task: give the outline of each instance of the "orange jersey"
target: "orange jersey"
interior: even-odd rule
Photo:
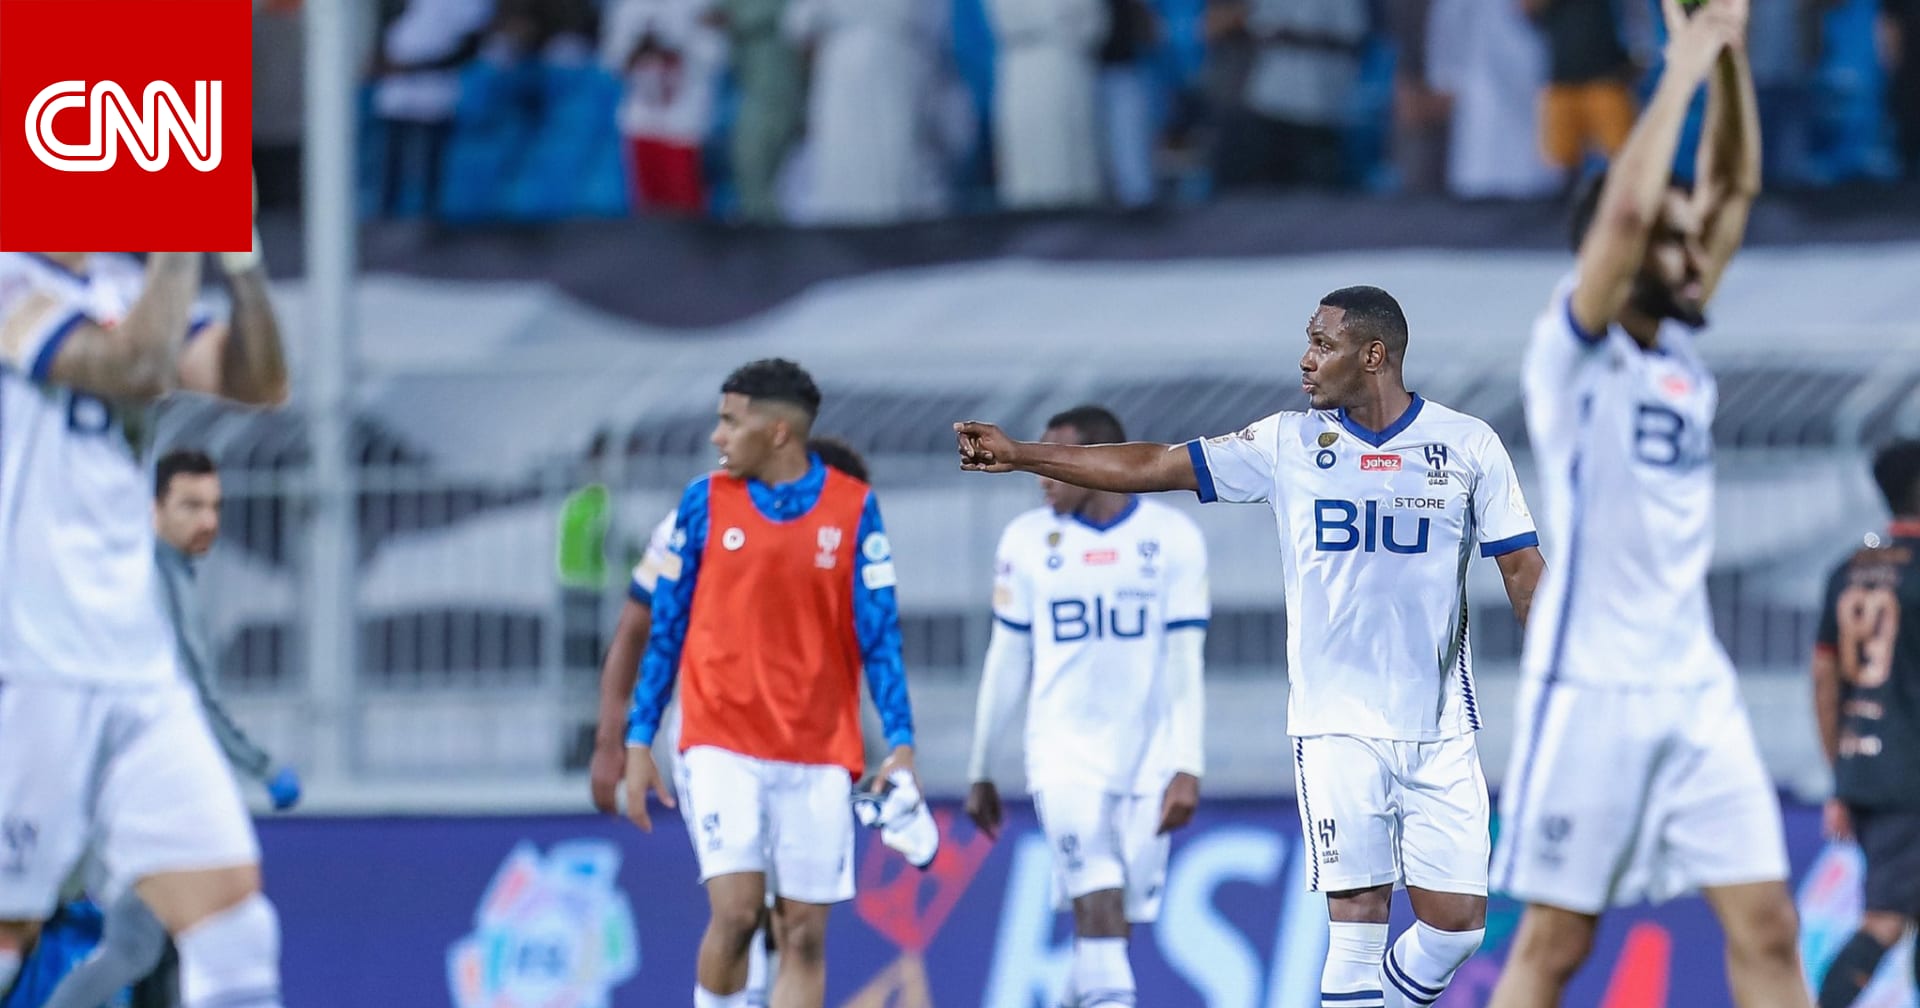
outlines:
[[[682,717],[681,750],[706,745],[765,760],[845,766],[856,778],[865,768],[859,717],[859,682],[863,663],[854,610],[855,569],[860,545],[857,535],[870,491],[866,484],[829,469],[817,503],[802,516],[785,522],[767,518],[754,504],[746,482],[718,472],[709,478],[709,523],[680,659]]]

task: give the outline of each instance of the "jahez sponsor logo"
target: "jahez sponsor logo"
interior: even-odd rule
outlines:
[[[1090,566],[1098,566],[1116,564],[1119,559],[1119,552],[1114,549],[1086,550],[1083,555],[1083,563]]]
[[[1361,456],[1360,465],[1361,470],[1365,472],[1396,472],[1402,470],[1403,460],[1398,454],[1366,454]]]

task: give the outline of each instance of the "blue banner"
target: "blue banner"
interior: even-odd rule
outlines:
[[[286,1001],[291,1005],[448,1005],[457,1008],[587,1008],[689,1004],[706,906],[685,832],[675,820],[658,818],[651,836],[611,817],[282,819],[261,822],[268,886],[283,915]],[[1050,909],[1049,852],[1028,808],[1016,808],[997,845],[976,834],[952,806],[938,810],[946,845],[931,871],[919,874],[862,831],[856,902],[836,909],[829,935],[829,1004],[837,1008],[1049,1008],[1064,976],[1070,939],[1066,920]],[[1220,1008],[1309,1008],[1316,1005],[1325,934],[1324,900],[1306,893],[1299,828],[1291,802],[1213,802],[1175,841],[1160,921],[1136,930],[1132,948],[1142,1005]],[[1576,979],[1565,1003],[1620,1008],[1729,1005],[1718,928],[1702,900],[1687,899],[1608,915],[1589,964]],[[1850,931],[1859,911],[1857,852],[1821,849],[1818,809],[1787,808],[1789,846],[1802,894],[1807,951],[1816,973]],[[1484,951],[1464,966],[1440,1006],[1470,1008],[1485,1004],[1518,920],[1518,905],[1495,898]],[[1904,950],[1889,958],[1873,1008],[1913,1008]],[[1395,930],[1407,923],[1402,899]]]

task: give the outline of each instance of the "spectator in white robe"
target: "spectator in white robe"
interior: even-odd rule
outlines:
[[[1434,89],[1452,96],[1451,140],[1448,151],[1447,182],[1449,192],[1460,198],[1527,198],[1551,195],[1561,187],[1563,174],[1546,163],[1540,152],[1538,96],[1547,81],[1548,61],[1545,44],[1521,7],[1512,0],[1433,0],[1427,34],[1427,74]]]
[[[1018,209],[1055,208],[1092,205],[1102,201],[1102,147],[1096,125],[1096,98],[1100,48],[1106,39],[1108,17],[1105,0],[986,0],[997,48],[993,110],[993,133],[998,192],[1003,207]]]
[[[946,5],[922,0],[793,0],[784,22],[790,37],[810,54],[811,71],[804,148],[804,178],[794,216],[797,222],[842,225],[876,225],[935,215],[944,208],[942,179],[930,145],[927,118],[935,70],[940,64],[939,41],[945,37]]]

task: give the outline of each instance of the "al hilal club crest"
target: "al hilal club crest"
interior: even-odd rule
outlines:
[[[615,844],[595,839],[557,843],[544,858],[534,844],[522,840],[498,868],[476,912],[473,932],[455,943],[447,953],[449,984],[455,1008],[608,1008],[611,990],[635,976],[640,964],[640,944],[629,902],[615,884],[621,857]]]

